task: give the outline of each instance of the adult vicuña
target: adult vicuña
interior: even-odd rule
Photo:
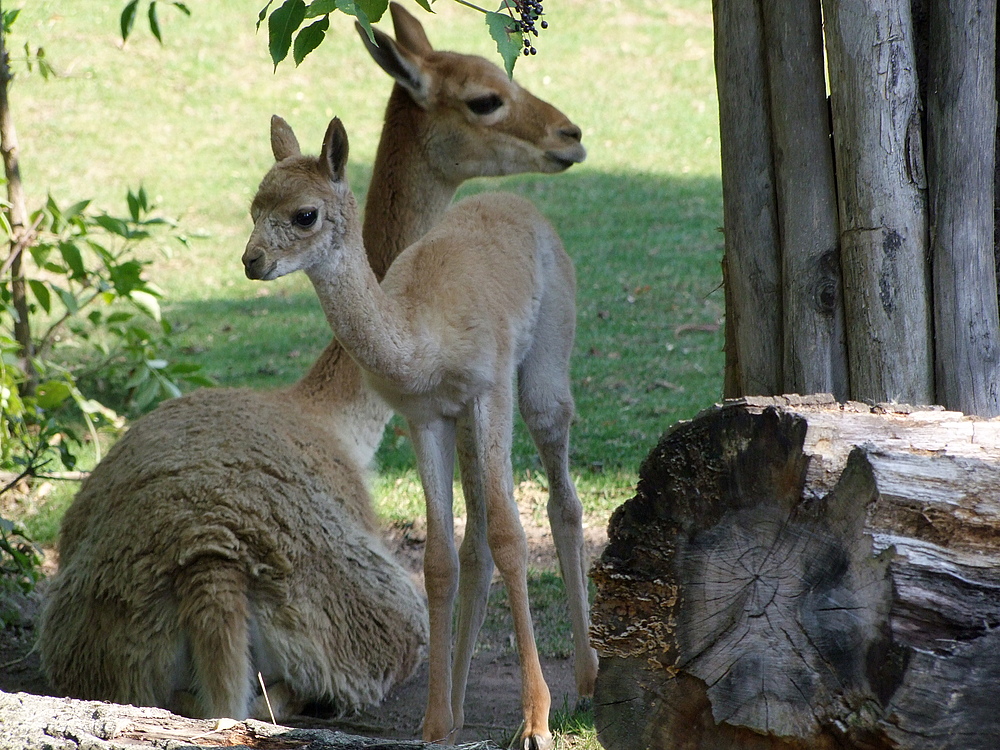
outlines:
[[[276,714],[289,714],[305,701],[331,702],[342,708],[380,700],[389,686],[411,673],[426,635],[426,610],[405,572],[383,551],[363,476],[391,411],[362,386],[359,369],[334,341],[300,382],[280,390],[204,389],[171,401],[136,422],[84,484],[64,520],[60,538],[60,571],[50,585],[41,623],[40,648],[46,673],[57,691],[78,697],[168,707],[195,715],[243,717],[268,714],[253,688],[261,670]],[[443,212],[461,181],[472,175],[558,170],[584,158],[577,128],[551,106],[497,82],[493,66],[477,57],[433,52],[418,22],[398,7],[392,8],[398,43],[379,31],[379,63],[395,76],[407,70],[407,83],[437,93],[433,102],[417,101],[397,84],[390,98],[368,198],[369,210],[380,219],[365,226],[374,270],[380,277],[399,249],[415,241]],[[488,90],[505,99],[506,118],[454,117],[455,108]],[[449,135],[467,145],[459,162],[428,145]],[[448,66],[423,64],[424,56],[446,55]],[[517,120],[538,121],[537,129],[517,128]]]
[[[271,130],[276,163],[264,178],[250,208],[255,225],[243,257],[248,278],[271,280],[300,269],[310,277],[336,337],[364,371],[366,382],[407,419],[427,502],[427,535],[424,568],[430,618],[429,692],[423,732],[426,740],[453,740],[464,722],[463,701],[473,644],[482,623],[494,561],[506,586],[521,664],[525,747],[546,748],[552,743],[548,720],[550,696],[540,668],[528,603],[526,541],[513,495],[511,459],[513,382],[517,375],[519,408],[549,471],[550,515],[565,577],[583,586],[581,507],[568,472],[568,434],[572,411],[568,367],[575,324],[574,271],[556,232],[531,203],[513,194],[486,194],[469,198],[449,209],[438,224],[396,258],[380,285],[367,262],[356,204],[345,177],[348,142],[342,123],[334,118],[327,130],[319,159],[303,156],[290,129]],[[453,538],[452,478],[457,447],[468,516],[460,569]],[[452,613],[457,590],[459,603],[455,665],[452,671]]]

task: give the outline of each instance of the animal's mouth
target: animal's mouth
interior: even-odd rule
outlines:
[[[550,151],[546,152],[546,158],[557,166],[559,171],[563,171],[576,164],[583,162],[586,157],[586,152],[582,145],[570,151]]]
[[[263,258],[257,258],[245,262],[245,274],[248,279],[255,280],[270,280],[275,279],[276,263],[266,263]]]

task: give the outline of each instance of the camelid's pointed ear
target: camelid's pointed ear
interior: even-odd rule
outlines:
[[[271,148],[275,159],[278,163],[288,157],[301,155],[299,144],[291,128],[286,121],[276,114],[271,117]]]
[[[372,43],[363,27],[356,22],[356,27],[369,53],[379,66],[407,90],[418,105],[424,106],[427,101],[429,89],[429,82],[421,64],[420,55],[398,45],[394,39],[378,29],[373,29],[377,45]]]
[[[418,55],[425,56],[434,51],[421,23],[399,3],[391,2],[390,9],[397,43],[401,46]]]
[[[330,122],[324,138],[321,154],[320,161],[330,180],[336,182],[344,180],[348,155],[348,139],[346,131],[340,119],[335,117]]]

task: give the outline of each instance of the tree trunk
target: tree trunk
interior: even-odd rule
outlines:
[[[14,336],[20,347],[23,366],[27,379],[21,386],[22,395],[32,395],[39,379],[32,362],[34,352],[30,324],[26,281],[23,271],[23,253],[29,243],[31,230],[29,226],[24,194],[19,170],[18,143],[9,101],[9,90],[12,76],[4,31],[0,26],[0,150],[2,154],[7,185],[7,198],[9,205],[6,210],[11,230],[8,261],[3,265],[10,267],[12,303],[17,318],[14,322]]]
[[[783,392],[831,392],[840,399],[849,397],[838,238],[837,209],[829,110],[825,93],[823,40],[819,0],[763,0],[763,22],[775,168],[783,295]]]
[[[909,0],[824,0],[840,211],[841,250],[852,397],[863,400],[892,400],[926,403],[935,402],[927,254],[926,182]]]
[[[995,72],[996,38],[996,0],[941,0],[929,3],[927,112],[928,130],[928,167],[934,288],[937,402],[956,410],[991,417],[1000,414],[1000,325],[993,248],[995,139],[997,131]]]
[[[594,641],[602,658],[594,709],[600,739],[608,750],[752,749],[981,750],[996,748],[1000,718],[994,707],[1000,661],[1000,425],[945,411],[835,404],[832,399],[787,397],[726,403],[668,431],[643,465],[636,497],[617,509],[609,527],[609,546],[591,574],[598,588],[593,617]]]
[[[725,392],[733,395],[774,393],[781,390],[782,378],[781,307],[782,303],[781,276],[766,82],[764,70],[763,31],[758,2],[740,3],[729,0],[714,0],[716,71],[720,105],[720,132],[723,164],[728,165],[723,174],[725,241],[724,273],[726,302],[726,346],[727,360]]]

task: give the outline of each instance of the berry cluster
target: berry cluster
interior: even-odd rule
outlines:
[[[514,7],[519,15],[519,19],[515,19],[519,28],[523,35],[524,55],[534,55],[537,51],[532,44],[530,37],[539,35],[535,23],[544,13],[541,0],[512,0]],[[548,22],[541,19],[540,24],[541,29],[548,29]]]

